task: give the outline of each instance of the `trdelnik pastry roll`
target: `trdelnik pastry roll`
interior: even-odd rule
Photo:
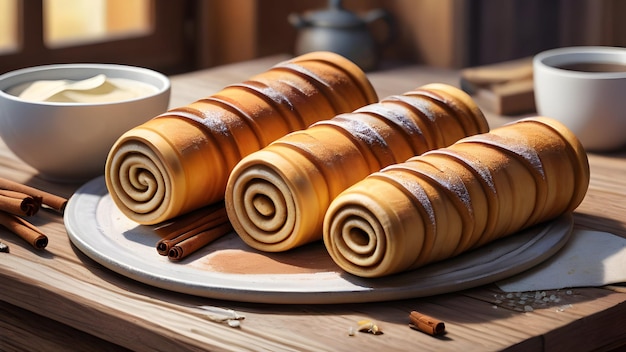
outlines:
[[[322,224],[325,212],[333,198],[350,186],[370,174],[388,165],[404,161],[410,157],[433,149],[447,146],[464,137],[488,131],[488,125],[483,114],[468,95],[456,88],[443,84],[429,84],[400,95],[390,96],[378,102],[315,124],[308,128],[288,134],[261,150],[247,156],[233,169],[227,185],[225,200],[228,216],[237,234],[250,246],[263,251],[274,252],[284,251],[322,238]]]
[[[351,187],[334,199],[324,219],[324,243],[333,260],[347,272],[364,277],[379,277],[417,268],[423,265],[448,258],[574,210],[584,198],[589,184],[589,166],[586,153],[577,138],[561,123],[547,117],[535,117],[520,120],[483,134],[467,137],[448,147],[428,152],[374,173]]]
[[[328,52],[313,52],[282,62],[244,82],[227,86],[223,90],[185,106],[175,108],[147,122],[128,131],[117,140],[110,152],[105,165],[105,178],[107,187],[115,204],[131,219],[142,224],[156,224],[200,207],[223,200],[228,175],[237,162],[247,155],[262,148],[274,140],[292,131],[306,128],[314,123],[377,101],[376,93],[365,74],[355,64],[339,55]]]

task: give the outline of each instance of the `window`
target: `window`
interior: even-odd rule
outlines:
[[[152,68],[167,73],[174,73],[186,70],[193,64],[194,56],[190,51],[190,34],[186,27],[189,13],[188,8],[194,1],[148,0],[44,0],[40,1],[20,0],[0,0],[0,74],[14,69],[45,64],[80,62],[102,62],[134,65]]]
[[[18,45],[17,22],[17,0],[2,0],[0,3],[0,54],[7,52],[15,51]]]
[[[47,47],[59,47],[88,42],[99,42],[116,38],[135,37],[149,34],[152,29],[152,1],[147,0],[43,0],[44,42]]]

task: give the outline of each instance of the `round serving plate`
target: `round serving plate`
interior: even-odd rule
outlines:
[[[571,235],[573,223],[572,214],[566,214],[549,222],[538,225],[453,258],[411,271],[386,277],[373,279],[356,277],[341,270],[331,259],[322,243],[315,243],[284,253],[265,253],[249,248],[234,232],[224,236],[181,261],[175,262],[158,254],[155,247],[160,238],[150,226],[140,225],[127,218],[114,204],[106,188],[103,176],[99,177],[80,187],[70,199],[65,211],[64,220],[69,238],[76,247],[90,258],[109,269],[132,279],[160,288],[193,295],[219,299],[258,303],[293,304],[327,304],[383,301],[421,297],[457,291],[498,281],[522,272],[548,259],[563,247]]]

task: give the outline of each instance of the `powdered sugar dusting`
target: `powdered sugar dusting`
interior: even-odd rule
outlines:
[[[372,113],[376,115],[381,116],[401,127],[409,136],[418,134],[422,136],[422,132],[417,124],[410,118],[408,114],[397,111],[393,108],[392,109],[393,104],[385,104],[385,101],[381,101],[381,103],[377,104],[372,104],[358,109],[354,112],[361,113]]]
[[[477,136],[479,142],[492,145],[502,149],[507,150],[525,159],[541,176],[544,180],[546,177],[543,164],[539,155],[535,149],[528,145],[528,143],[524,141],[512,141],[498,135],[489,133],[491,134]]]
[[[537,151],[532,148],[530,148],[525,145],[520,145],[514,144],[509,146],[509,150],[510,150],[516,154],[521,156],[528,161],[533,168],[537,170],[544,179],[546,178],[542,161],[537,153]]]
[[[405,96],[395,96],[394,98],[403,102],[413,107],[418,110],[426,117],[432,122],[436,122],[438,118],[442,115],[433,110],[433,106],[436,106],[434,102],[423,99],[419,99],[415,97]]]
[[[449,150],[446,154],[456,159],[460,162],[476,172],[480,176],[481,184],[486,184],[490,191],[494,194],[496,194],[495,182],[492,174],[488,167],[481,163],[480,160],[463,152],[456,150]]]
[[[206,111],[202,112],[197,110],[189,111],[191,109],[177,109],[173,110],[167,115],[160,115],[164,117],[171,116],[175,116],[185,118],[193,121],[205,127],[210,131],[214,133],[219,134],[226,136],[230,136],[230,132],[227,125],[223,119],[223,114],[218,112],[210,112]]]
[[[414,180],[410,180],[405,177],[402,177],[403,172],[400,170],[396,170],[394,166],[392,166],[382,170],[372,175],[383,176],[385,179],[390,180],[407,190],[412,195],[414,199],[418,201],[426,212],[431,225],[436,227],[435,215],[434,208],[428,195],[418,182]]]
[[[450,191],[458,198],[459,198],[464,205],[468,210],[470,214],[473,214],[473,210],[472,203],[470,196],[469,191],[458,175],[452,172],[445,172],[442,170],[437,176],[435,180],[445,188]]]
[[[388,145],[384,137],[371,125],[358,119],[359,115],[352,113],[350,114],[342,114],[335,117],[331,120],[320,123],[323,124],[331,124],[339,127],[345,130],[360,141],[371,147],[379,146],[384,148],[388,148]]]
[[[331,85],[329,84],[322,78],[313,72],[299,65],[292,63],[285,63],[276,68],[276,69],[285,68],[299,73],[312,78],[329,89],[332,89]]]
[[[272,87],[260,82],[256,81],[247,81],[234,86],[239,86],[249,90],[253,91],[257,96],[270,98],[271,102],[275,103],[276,106],[288,108],[291,111],[295,111],[295,108],[289,99],[288,99],[280,92],[276,90]]]

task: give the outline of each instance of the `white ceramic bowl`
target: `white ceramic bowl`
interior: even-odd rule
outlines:
[[[25,68],[0,75],[0,136],[15,155],[38,171],[43,178],[64,182],[77,182],[89,179],[104,173],[104,166],[108,152],[119,136],[128,130],[166,111],[169,103],[170,89],[170,80],[162,74],[148,69],[130,66],[109,64],[60,64]],[[124,78],[147,83],[156,87],[156,92],[142,97],[119,101],[104,103],[30,102],[9,93],[12,88],[30,82],[41,80],[82,80],[102,73],[111,78]]]
[[[587,47],[568,47],[549,50],[535,55],[533,62],[535,99],[538,113],[561,121],[578,137],[585,148],[590,151],[610,151],[622,148],[626,145],[626,48],[585,46]]]

